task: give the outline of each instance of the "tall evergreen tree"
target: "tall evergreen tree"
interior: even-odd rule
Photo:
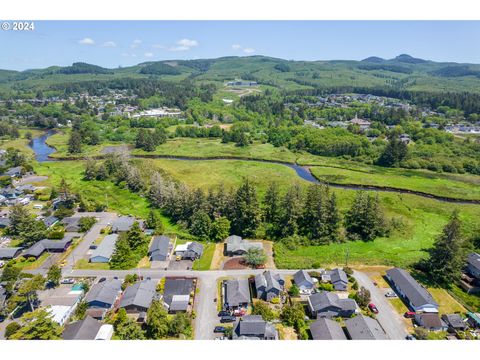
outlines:
[[[384,213],[380,206],[378,196],[373,196],[360,190],[357,194],[351,207],[347,212],[345,216],[345,227],[350,237],[355,239],[357,238],[366,241],[371,241],[376,237],[386,234]]]
[[[247,178],[240,187],[235,194],[234,202],[232,212],[232,230],[235,234],[246,237],[254,237],[260,222],[260,216],[258,200],[255,188]]]
[[[279,231],[279,236],[283,238],[297,234],[299,229],[302,213],[302,207],[303,205],[301,188],[297,183],[288,189],[286,194],[285,194],[281,204],[281,209],[282,209],[276,229]]]
[[[382,166],[390,167],[394,167],[398,166],[401,161],[405,160],[408,156],[408,147],[406,143],[402,142],[397,136],[391,138],[378,160],[378,164]]]
[[[72,154],[82,153],[82,139],[81,135],[79,131],[73,130],[68,141],[68,152]]]
[[[454,211],[449,221],[438,238],[436,240],[433,246],[429,251],[429,257],[425,262],[421,263],[420,268],[426,271],[431,279],[435,282],[444,286],[448,286],[456,282],[461,277],[461,270],[465,263],[466,253],[468,252],[470,243],[462,236],[461,229],[461,222],[458,216],[458,211]]]

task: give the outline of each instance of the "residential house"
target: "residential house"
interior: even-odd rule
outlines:
[[[480,313],[467,312],[467,321],[470,327],[471,327],[475,329],[480,329]]]
[[[239,236],[233,235],[228,237],[225,241],[225,254],[228,256],[233,256],[244,255],[250,248],[255,248],[263,250],[263,244],[260,242],[254,242],[243,239]]]
[[[242,318],[237,320],[234,326],[232,334],[232,340],[278,340],[278,333],[274,325],[268,322],[264,321],[260,315],[247,315]]]
[[[372,122],[362,119],[358,118],[356,114],[355,117],[348,122],[353,125],[358,125],[360,129],[361,130],[363,131],[368,129],[370,127],[371,123]]]
[[[21,253],[22,249],[21,247],[8,247],[6,248],[0,248],[0,259],[3,260],[10,260],[15,258]]]
[[[165,236],[155,236],[152,241],[148,253],[151,261],[165,261],[169,259],[169,255],[171,250],[170,242],[170,238]]]
[[[347,274],[341,269],[337,268],[331,271],[330,272],[330,280],[334,287],[336,291],[346,291],[348,288],[348,279]]]
[[[23,167],[21,166],[16,166],[18,167],[14,167],[7,169],[7,170],[4,174],[4,175],[12,177],[12,178],[17,177],[21,177],[23,173]]]
[[[203,253],[203,245],[197,242],[186,242],[188,243],[177,245],[174,252],[174,254],[182,257],[182,260],[195,260],[201,257]]]
[[[468,272],[477,279],[480,280],[480,254],[476,253],[472,253],[468,255],[467,266]]]
[[[67,217],[63,219],[62,218],[61,223],[64,227],[66,232],[80,232],[80,223],[81,217]]]
[[[310,331],[313,340],[348,340],[341,326],[337,321],[326,318],[320,318],[310,324]]]
[[[388,339],[386,334],[380,325],[377,320],[363,315],[359,315],[352,318],[345,320],[345,324],[348,337],[353,340],[386,340]]]
[[[10,226],[11,222],[9,218],[7,217],[1,217],[0,220],[0,228],[8,228],[6,227]]]
[[[397,268],[392,268],[385,273],[387,278],[396,290],[407,302],[412,309],[416,312],[438,312],[438,305],[430,293],[411,276],[408,272],[403,269]]]
[[[110,260],[115,250],[116,243],[118,239],[118,234],[110,234],[105,236],[100,244],[92,253],[89,260],[92,263],[108,263]]]
[[[112,232],[114,233],[125,232],[129,231],[135,222],[136,221],[134,217],[126,216],[121,216],[112,223]]]
[[[310,295],[308,299],[308,306],[310,314],[314,318],[350,317],[355,313],[357,306],[355,300],[347,298],[345,299],[340,299],[336,293],[324,291]]]
[[[447,330],[449,326],[445,324],[440,318],[438,314],[439,313],[421,313],[415,315],[415,322],[420,326],[421,326],[430,331],[440,331]]]
[[[83,293],[83,289],[74,286],[66,285],[60,285],[59,287],[45,290],[39,293],[38,296],[41,306],[46,308],[47,311],[51,314],[52,320],[63,326],[74,312],[81,300]]]
[[[121,292],[122,281],[118,279],[107,280],[94,284],[86,296],[85,300],[90,308],[99,308],[110,309],[114,305],[116,301],[119,297],[122,291]]]
[[[467,329],[468,328],[467,323],[459,314],[444,314],[441,316],[441,320],[448,326],[448,331],[454,333],[458,331],[463,331]]]
[[[311,293],[315,287],[315,283],[311,276],[310,276],[306,270],[300,270],[294,274],[293,279],[295,285],[299,288],[301,293]]]
[[[250,293],[248,281],[247,279],[237,279],[233,280],[225,280],[223,284],[223,293],[224,301],[223,308],[226,310],[233,310],[241,308],[246,308],[250,303]]]
[[[44,219],[43,220],[43,221],[47,228],[49,228],[56,224],[59,220],[57,217],[53,216],[49,216]]]
[[[74,322],[66,325],[62,335],[63,340],[92,340],[96,339],[96,337],[102,325],[99,321],[96,320],[89,316],[86,316],[85,319]]]
[[[188,310],[190,302],[190,297],[194,291],[195,287],[194,279],[190,278],[167,278],[165,279],[163,300],[167,309],[170,313],[181,312],[185,312]]]
[[[54,240],[46,239],[39,241],[31,246],[30,248],[26,249],[22,255],[27,258],[32,257],[37,258],[41,256],[45,251],[49,252],[53,252],[57,253],[66,251],[71,244],[73,240],[74,235],[65,236],[62,240]]]
[[[156,281],[150,280],[147,279],[136,283],[127,287],[121,299],[120,303],[120,307],[125,309],[129,313],[135,313],[146,312],[157,295],[156,291],[157,283]]]
[[[266,271],[261,274],[255,275],[255,282],[256,292],[257,298],[267,301],[271,301],[272,299],[280,296],[283,291],[285,283],[284,279],[280,274],[270,271]]]
[[[94,340],[110,340],[112,337],[114,333],[114,330],[113,325],[109,324],[103,324],[100,328]]]

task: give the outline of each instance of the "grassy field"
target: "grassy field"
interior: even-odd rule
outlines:
[[[448,220],[454,208],[458,208],[466,232],[470,234],[477,230],[480,213],[480,206],[472,205],[454,205],[411,195],[384,193],[378,193],[388,218],[401,218],[404,225],[401,231],[395,231],[388,237],[382,237],[370,242],[356,241],[320,246],[310,246],[289,250],[282,244],[277,243],[274,247],[276,265],[280,268],[301,268],[310,267],[314,264],[327,265],[345,265],[347,255],[349,265],[359,264],[408,266],[426,256],[425,250],[432,246],[434,240]],[[350,205],[354,192],[336,189],[340,208],[344,211]]]
[[[195,261],[193,265],[193,270],[210,270],[210,268],[212,261],[213,255],[215,251],[216,244],[214,243],[206,243],[208,244],[204,244],[204,249],[202,257],[198,260]]]
[[[423,192],[436,195],[466,199],[480,199],[480,176],[471,175],[445,174],[439,174],[427,171],[416,170],[390,169],[372,166],[368,167],[366,166],[361,170],[355,170],[316,166],[311,168],[311,171],[314,176],[323,181],[340,184],[358,184],[365,185],[386,186]]]
[[[110,267],[108,263],[91,263],[86,259],[80,259],[75,263],[74,268],[75,269],[94,270],[110,270]]]
[[[138,149],[132,150],[132,155],[164,155],[177,156],[208,157],[241,157],[255,159],[260,159],[280,161],[294,163],[296,159],[296,155],[286,148],[277,148],[270,144],[255,143],[246,147],[239,147],[232,143],[222,144],[220,139],[205,139],[183,138],[170,139],[164,144],[157,147],[156,151],[152,152],[148,152]]]
[[[50,177],[42,184],[50,186],[58,186],[63,176],[73,191],[77,192],[87,199],[94,200],[108,204],[108,209],[124,215],[131,215],[142,218],[146,218],[150,210],[148,202],[145,198],[131,192],[127,189],[121,188],[108,181],[87,181],[83,179],[84,162],[80,161],[64,161],[60,162],[49,162],[37,164],[34,167],[37,174]],[[182,232],[166,218],[162,217],[166,232],[177,233]]]
[[[32,133],[32,137],[36,137],[40,136],[43,132],[42,130],[32,129],[19,129],[20,137],[16,139],[12,140],[8,139],[0,139],[0,149],[6,149],[11,147],[19,150],[25,153],[28,157],[33,157],[34,153],[32,149],[28,145],[30,140],[26,139],[24,135],[28,132]]]
[[[435,288],[429,287],[428,290],[432,295],[435,300],[439,305],[439,311],[441,314],[464,313],[466,312],[466,309],[456,300],[444,289],[440,288]]]
[[[450,295],[460,302],[470,311],[476,312],[480,312],[480,295],[476,294],[468,294],[461,288],[457,284],[452,284],[449,291]]]
[[[159,159],[149,159],[145,161],[147,168],[151,169],[155,168],[160,169],[173,178],[178,180],[194,188],[198,187],[206,189],[223,183],[226,187],[239,186],[246,177],[258,188],[261,194],[271,181],[278,182],[279,186],[284,188],[296,182],[306,186],[308,182],[298,177],[294,170],[283,165],[248,161],[234,160],[212,160],[206,161],[202,160],[196,161],[194,160],[190,161]]]
[[[52,158],[60,158],[64,157],[75,158],[82,158],[96,156],[101,155],[102,151],[105,147],[109,146],[122,145],[117,143],[104,143],[97,145],[82,145],[82,153],[76,154],[72,154],[68,153],[68,143],[69,133],[66,131],[59,131],[48,138],[46,142],[48,145],[53,147],[57,150],[49,156]]]
[[[23,261],[15,260],[15,262],[14,266],[21,269],[25,271],[28,270],[32,270],[36,269],[42,265],[47,259],[50,255],[50,253],[46,252],[44,252],[39,258],[33,261],[29,261],[28,259],[24,259]]]

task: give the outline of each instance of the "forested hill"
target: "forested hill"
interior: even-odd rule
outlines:
[[[406,54],[402,54],[392,59],[384,59],[373,56],[360,61],[339,60],[329,61],[294,61],[262,56],[238,57],[224,57],[216,59],[182,60],[174,60],[142,63],[131,67],[108,69],[95,65],[78,62],[66,67],[53,66],[48,68],[23,71],[0,70],[0,94],[3,98],[13,91],[49,90],[52,86],[78,82],[94,80],[99,81],[127,78],[157,78],[170,81],[192,80],[198,82],[212,82],[220,85],[227,81],[238,79],[256,81],[261,85],[288,90],[329,88],[330,89],[352,88],[389,89],[408,91],[451,92],[480,92],[480,64],[442,63],[416,58]]]

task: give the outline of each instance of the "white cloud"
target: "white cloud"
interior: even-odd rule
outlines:
[[[189,50],[193,47],[197,47],[199,45],[198,41],[184,38],[184,39],[177,41],[176,46],[173,46],[168,49],[171,51],[185,51]]]
[[[237,50],[241,49],[241,45],[237,44],[233,44],[232,47],[234,50]]]
[[[117,46],[115,42],[111,41],[107,41],[103,43],[102,46],[103,47],[115,47]]]
[[[152,48],[160,49],[164,49],[166,47],[160,44],[154,44],[153,43]]]
[[[131,45],[132,50],[133,49],[137,48],[142,44],[142,40],[138,39],[135,39]]]
[[[154,54],[150,52],[146,52],[145,54],[144,52],[144,57],[146,57],[150,58],[154,56]]]
[[[79,39],[78,43],[84,45],[94,45],[95,43],[95,41],[93,39],[89,38],[84,38],[80,40]]]
[[[255,51],[255,49],[251,48],[244,48],[243,51],[244,53],[249,54],[254,53]]]

